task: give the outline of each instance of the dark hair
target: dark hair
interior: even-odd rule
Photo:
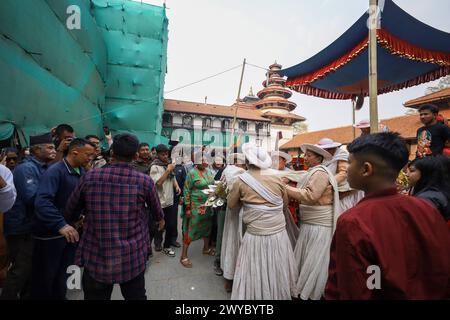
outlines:
[[[12,153],[10,152],[18,154],[19,153],[17,148],[13,147],[9,147],[5,148],[5,153]]]
[[[450,202],[450,159],[445,156],[439,155],[438,156],[434,156],[417,159],[411,162],[408,166],[413,166],[421,172],[421,177],[414,187],[413,194],[414,195],[422,191],[430,189],[436,189],[440,191],[445,194]]]
[[[361,136],[348,145],[347,150],[356,158],[368,158],[373,157],[380,160],[386,164],[386,169],[385,173],[387,177],[395,180],[402,169],[408,162],[409,154],[406,143],[400,136],[398,133],[390,132],[386,132],[384,133],[380,133]],[[389,170],[390,167],[393,170]]]
[[[96,139],[100,141],[100,138],[98,136],[94,135],[87,135],[85,138],[85,140],[88,140],[94,138],[92,139]]]
[[[156,151],[156,147],[152,147],[151,149],[152,153],[154,151]]]
[[[61,124],[56,127],[55,132],[56,136],[58,137],[64,133],[65,132],[73,133],[74,132],[74,128],[67,124]]]
[[[432,104],[427,104],[420,106],[421,107],[417,110],[420,112],[424,110],[430,110],[433,114],[437,114],[439,113],[439,109],[436,105]]]
[[[145,143],[140,143],[138,147],[138,151],[139,150],[144,147],[150,147],[149,144],[144,142]]]
[[[114,137],[114,141],[112,147],[113,152],[116,159],[124,161],[129,161],[133,160],[134,156],[138,151],[139,141],[135,135],[124,133],[118,135]]]
[[[156,152],[159,153],[166,152],[170,152],[170,150],[168,146],[164,144],[159,144],[156,148]]]
[[[96,146],[90,142],[84,139],[80,138],[75,138],[77,139],[72,140],[68,148],[68,149],[69,154],[73,149],[86,146],[87,145],[91,145],[94,149]]]

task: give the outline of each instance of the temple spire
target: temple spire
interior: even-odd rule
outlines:
[[[256,103],[256,108],[261,110],[264,112],[287,113],[291,112],[295,109],[297,105],[295,103],[288,100],[292,95],[292,93],[286,86],[286,80],[280,76],[279,72],[283,67],[275,61],[275,63],[269,66],[269,70],[267,74],[267,80],[263,82],[264,89],[258,92],[257,96],[262,100]]]

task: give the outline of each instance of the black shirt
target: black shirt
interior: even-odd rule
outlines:
[[[450,221],[450,204],[449,200],[445,194],[439,190],[435,189],[427,189],[429,190],[425,190],[421,191],[417,194],[415,196],[426,200],[432,203],[434,207],[436,207],[440,212],[446,221]]]
[[[214,178],[215,181],[219,181],[221,179],[223,172],[225,168],[225,166],[221,168],[220,168],[215,175]]]
[[[180,193],[183,194],[184,184],[187,176],[187,172],[184,166],[180,164],[177,164],[175,167],[174,172],[177,182],[182,192]]]
[[[420,158],[433,155],[434,156],[442,154],[443,150],[445,146],[445,142],[450,138],[450,128],[442,123],[437,123],[430,126],[426,126],[422,127],[417,130],[417,157]]]

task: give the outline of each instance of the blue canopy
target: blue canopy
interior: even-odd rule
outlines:
[[[434,80],[450,74],[450,34],[436,29],[421,22],[401,9],[391,0],[386,0],[383,12],[381,14],[381,27],[377,30],[378,56],[378,93],[380,94],[398,90]],[[367,11],[356,23],[328,47],[306,61],[281,71],[281,75],[288,77],[287,84],[291,89],[306,94],[331,99],[348,99],[361,94],[365,96],[369,95],[368,66],[368,26],[369,15]]]

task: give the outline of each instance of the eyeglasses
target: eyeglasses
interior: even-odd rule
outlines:
[[[6,161],[11,161],[12,160],[17,161],[18,157],[8,157],[7,156]]]

